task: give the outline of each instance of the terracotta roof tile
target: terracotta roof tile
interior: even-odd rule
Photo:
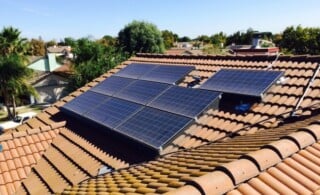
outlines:
[[[243,154],[257,150],[261,147],[286,135],[311,120],[319,107],[313,105],[320,101],[317,95],[320,90],[316,83],[320,82],[319,75],[312,84],[308,86],[320,60],[318,57],[298,56],[300,57],[280,56],[271,69],[285,71],[286,79],[284,83],[276,85],[268,90],[264,98],[249,110],[246,114],[234,113],[227,110],[214,110],[210,109],[165,149],[164,153],[197,147],[196,149],[178,152],[160,158],[155,161],[129,168],[127,172],[115,173],[108,177],[112,187],[106,189],[103,185],[109,182],[91,180],[90,187],[86,186],[87,191],[96,190],[99,185],[99,191],[117,192],[124,187],[126,191],[134,193],[141,192],[152,192],[156,193],[168,191],[183,185],[194,177],[201,176],[212,171],[215,167],[239,158]],[[59,107],[84,92],[131,63],[154,63],[195,65],[196,69],[186,76],[181,86],[186,86],[193,81],[191,76],[202,76],[200,84],[222,68],[266,69],[270,63],[274,61],[274,57],[260,56],[179,56],[144,54],[139,54],[113,69],[46,109],[38,116],[14,130],[23,131],[38,127],[34,133],[42,134],[32,139],[24,139],[25,135],[16,134],[22,136],[20,141],[22,146],[15,145],[16,151],[6,156],[27,155],[20,159],[22,164],[34,164],[44,151],[44,157],[40,161],[44,161],[56,176],[63,177],[63,181],[68,180],[66,187],[72,183],[76,184],[82,178],[96,176],[97,168],[103,164],[115,169],[122,168],[128,165],[123,159],[124,155],[114,151],[118,146],[118,150],[126,150],[127,148],[111,144],[98,144],[98,138],[89,138],[82,134],[80,125],[66,125],[68,129],[62,128],[59,135],[54,131],[50,131],[61,119],[66,120],[68,124],[72,119],[60,113]],[[263,151],[275,150],[282,158],[300,150],[297,146],[292,145],[298,142],[300,147],[308,146],[310,136],[299,132],[299,136],[288,137],[282,140],[289,145],[283,147],[282,144],[268,145]],[[62,190],[52,178],[45,172],[40,176],[35,169],[31,173],[33,182],[40,185],[39,192],[57,192]],[[82,176],[78,178],[67,172],[63,176],[61,164],[52,157],[53,153],[61,159],[67,159],[66,163],[71,166],[70,171],[79,169]],[[299,100],[303,100],[300,109],[304,106],[305,110],[296,112],[310,118],[302,118],[304,122],[286,120],[291,116],[290,112],[295,109]],[[278,160],[273,155],[272,162],[252,154],[251,158],[256,160],[261,169],[266,169],[271,164]],[[32,188],[28,177],[20,192],[36,192],[37,189]],[[311,159],[315,156],[313,151],[312,155],[308,153],[298,159],[303,163],[303,159]],[[44,140],[55,139],[52,147]],[[256,189],[252,185],[243,188],[252,191]],[[50,153],[46,154],[45,148],[50,147]],[[83,156],[85,160],[81,161],[77,156]],[[128,185],[128,178],[134,181]],[[111,151],[111,155],[101,151]],[[246,135],[239,137],[232,138],[236,135]],[[290,122],[299,126],[290,126]],[[88,162],[92,162],[92,167],[88,166]],[[77,192],[85,192],[78,188]],[[31,167],[25,167],[25,172]],[[282,126],[284,122],[289,125]],[[215,144],[211,141],[219,141]],[[8,134],[8,137],[15,135]],[[302,97],[305,92],[306,96]]]
[[[0,173],[2,180],[0,183],[0,186],[2,190],[2,194],[10,194],[14,193],[21,184],[21,181],[27,177],[31,170],[30,168],[34,166],[40,158],[39,152],[43,152],[49,147],[49,143],[52,143],[52,138],[47,139],[43,139],[42,141],[48,143],[47,147],[45,149],[42,145],[39,138],[43,132],[37,131],[27,131],[23,132],[16,132],[1,136],[1,145],[3,146],[3,150],[0,154]]]

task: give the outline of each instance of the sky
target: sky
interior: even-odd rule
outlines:
[[[188,36],[191,38],[195,38],[200,35],[211,35],[222,31],[227,34],[231,34],[237,31],[245,31],[249,28],[260,31],[269,31],[275,33],[279,33],[289,26],[320,27],[320,0],[271,0],[267,1],[249,0],[137,0],[45,0],[0,0],[0,28],[11,26],[17,28],[22,32],[22,36],[28,38],[41,38],[48,41],[53,39],[59,41],[65,37],[81,38],[90,36],[96,39],[103,37],[105,35],[117,36],[118,32],[127,24],[134,20],[138,20],[150,22],[154,24],[161,30],[169,30],[181,36]]]

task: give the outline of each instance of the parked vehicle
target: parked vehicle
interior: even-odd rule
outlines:
[[[25,112],[27,113],[18,114],[13,120],[0,124],[0,131],[4,131],[2,130],[13,128],[19,125],[24,123],[27,120],[34,117],[37,113],[33,112]]]

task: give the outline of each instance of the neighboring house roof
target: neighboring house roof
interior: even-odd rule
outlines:
[[[69,52],[71,51],[71,47],[69,46],[50,46],[52,47],[48,47],[47,50],[49,53],[60,53]]]
[[[28,67],[35,70],[40,71],[51,72],[60,67],[61,66],[56,60],[56,55],[54,54],[50,54],[50,53],[45,57],[43,57],[36,60],[29,64]]]
[[[187,182],[212,172],[214,168],[238,159],[244,154],[258,150],[263,146],[301,128],[314,121],[319,120],[320,75],[318,71],[320,56],[281,56],[275,61],[276,57],[262,56],[182,56],[147,54],[139,54],[113,69],[44,110],[41,114],[15,129],[17,131],[23,131],[48,125],[61,121],[66,121],[65,130],[73,133],[74,137],[66,139],[74,144],[75,137],[80,137],[87,144],[75,146],[90,155],[96,155],[97,151],[103,151],[105,158],[101,163],[119,171],[112,172],[83,182],[78,186],[70,187],[79,183],[81,179],[92,177],[97,174],[86,174],[82,177],[73,177],[73,171],[64,173],[65,165],[58,162],[67,159],[74,169],[85,170],[79,162],[81,155],[75,156],[69,156],[68,147],[57,147],[63,142],[59,139],[54,139],[53,144],[32,171],[38,178],[34,182],[40,184],[52,193],[61,192],[64,188],[69,187],[64,193],[82,192],[83,193],[108,191],[112,192],[161,193],[171,191],[184,186]],[[125,67],[131,63],[149,63],[193,65],[196,69],[186,76],[180,86],[187,86],[197,77],[201,79],[200,85],[222,68],[269,69],[285,71],[284,83],[273,86],[265,95],[261,102],[257,102],[246,114],[236,113],[224,108],[217,110],[209,109],[178,137],[163,151],[166,155],[149,162],[132,166],[124,169],[119,169],[128,165],[148,161],[154,157],[140,151],[141,148],[134,149],[135,145],[124,142],[119,137],[110,135],[62,113],[59,108],[70,101]],[[30,192],[37,189],[36,185],[32,188],[28,189],[28,183],[34,179],[28,177],[19,190]],[[65,155],[57,155],[54,162],[51,157],[51,150],[57,151]],[[94,152],[88,149],[90,145],[95,148]],[[291,117],[291,113],[295,113],[295,117]],[[77,139],[75,143],[81,143]],[[47,172],[43,172],[44,167]]]
[[[199,55],[203,54],[202,50],[185,49],[183,49],[177,48],[173,48],[168,50],[164,53],[166,54],[169,55]]]

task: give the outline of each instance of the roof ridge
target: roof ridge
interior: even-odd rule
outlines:
[[[223,194],[233,189],[240,184],[260,174],[260,172],[265,170],[279,163],[284,159],[298,152],[320,140],[320,129],[319,131],[320,124],[311,124],[304,128],[301,128],[294,132],[282,137],[278,140],[265,145],[260,149],[241,156],[239,159],[216,167],[213,171],[202,176],[195,178],[182,187],[167,193],[168,194],[209,194],[213,192],[216,194]]]
[[[276,56],[256,55],[210,55],[212,54],[191,55],[185,56],[185,55],[165,54],[144,53],[137,53],[136,56],[131,57],[129,60],[132,60],[130,59],[136,57],[155,58],[153,57],[162,58],[174,58],[195,59],[213,59],[211,60],[220,59],[228,59],[237,60],[241,59],[246,60],[250,59],[251,60],[273,60]],[[320,55],[281,55],[280,57],[279,55],[279,60],[290,61],[295,61],[299,62],[307,60],[310,61],[316,62],[316,61],[320,62]]]
[[[66,121],[62,121],[60,122],[56,122],[49,125],[42,126],[39,128],[35,128],[29,129],[25,131],[20,131],[7,133],[0,136],[0,141],[6,141],[11,140],[15,138],[24,137],[30,135],[41,133],[47,131],[58,129],[63,127],[66,125]]]

